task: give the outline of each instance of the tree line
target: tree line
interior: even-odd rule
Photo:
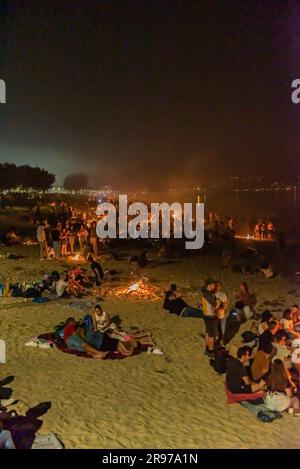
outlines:
[[[19,188],[26,190],[32,189],[35,190],[42,190],[44,191],[50,189],[53,184],[55,180],[55,176],[44,169],[37,167],[32,167],[28,165],[24,165],[18,166],[14,164],[10,163],[4,163],[0,165],[0,191]]]

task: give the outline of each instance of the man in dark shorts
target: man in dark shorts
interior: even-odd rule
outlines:
[[[167,310],[171,313],[175,314],[182,317],[189,317],[202,318],[202,312],[200,308],[196,308],[188,305],[181,297],[177,296],[176,292],[177,288],[175,284],[171,284],[170,289],[166,292],[163,304],[163,308]]]
[[[206,349],[205,354],[213,358],[214,354],[215,341],[218,336],[218,320],[216,312],[217,304],[217,300],[214,292],[215,290],[215,281],[211,279],[207,279],[204,286],[201,291],[202,295],[201,301],[202,305],[203,315],[204,320],[206,329],[206,337],[205,335]]]
[[[237,358],[230,358],[227,366],[226,381],[226,385],[228,389],[231,393],[238,394],[248,394],[262,390],[265,383],[262,379],[259,383],[251,382],[248,375],[247,370],[245,366],[249,361],[250,356],[251,348],[247,346],[243,346],[238,349],[237,354]]]

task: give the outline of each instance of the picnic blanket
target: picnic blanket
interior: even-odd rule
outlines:
[[[95,306],[96,302],[94,301],[95,302],[85,300],[81,301],[79,300],[73,302],[68,305],[69,306],[74,309],[82,312],[85,313],[89,310]]]
[[[55,344],[59,350],[63,352],[81,357],[88,358],[93,358],[85,352],[81,352],[76,350],[70,349],[66,346],[64,342],[58,342],[54,334],[52,333],[47,333],[45,334],[38,335],[38,339],[42,339],[48,341],[49,344]],[[109,352],[103,360],[112,359],[123,359],[129,357],[123,355],[119,352]],[[131,356],[139,354],[148,350],[148,345],[143,344],[138,347],[134,351]]]

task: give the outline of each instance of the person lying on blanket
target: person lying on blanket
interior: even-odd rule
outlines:
[[[128,333],[119,329],[117,325],[111,319],[108,313],[102,310],[102,308],[98,303],[95,308],[92,314],[93,328],[94,332],[98,332],[107,334],[111,338],[119,340],[122,342],[130,341],[130,339],[136,339],[141,344],[154,345],[154,344],[149,334],[144,332]]]
[[[64,341],[69,349],[76,350],[81,352],[85,352],[93,358],[98,359],[104,359],[108,352],[104,352],[97,349],[89,344],[86,340],[82,338],[81,330],[78,326],[75,318],[68,318],[65,325],[64,330]]]
[[[74,318],[68,318],[65,325],[64,332],[64,340],[68,348],[82,352],[89,353],[92,348],[93,353],[97,352],[97,354],[105,354],[102,356],[92,358],[104,358],[110,352],[118,352],[124,356],[130,356],[139,345],[139,341],[132,339],[125,342],[109,337],[106,333],[96,332],[92,330],[86,330],[83,326],[79,326],[76,322]],[[70,332],[72,333],[70,338]]]

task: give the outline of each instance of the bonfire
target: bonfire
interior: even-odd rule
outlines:
[[[121,297],[125,297],[133,299],[145,299],[149,300],[154,301],[160,300],[162,293],[160,288],[149,283],[144,279],[139,280],[139,281],[115,288],[109,290],[108,293],[109,296]]]
[[[76,253],[72,255],[71,254],[66,257],[66,260],[69,262],[74,262],[85,263],[86,261],[84,257],[81,253]]]
[[[38,245],[38,242],[34,241],[30,239],[23,241],[22,244],[28,246]]]

